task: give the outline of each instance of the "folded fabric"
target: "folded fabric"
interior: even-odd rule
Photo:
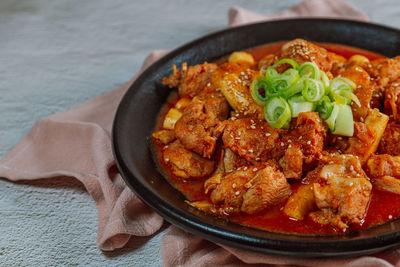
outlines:
[[[0,160],[0,176],[13,181],[43,179],[62,179],[66,176],[74,177],[81,181],[96,203],[98,214],[98,230],[97,243],[100,249],[108,251],[123,247],[128,241],[131,236],[148,236],[159,230],[164,220],[140,201],[126,185],[118,172],[113,158],[111,142],[111,129],[114,116],[119,102],[136,77],[119,88],[84,103],[70,110],[52,115],[36,122],[34,126],[24,139],[17,144],[5,157]],[[144,61],[141,72],[153,62],[167,53],[167,51],[157,51],[148,56]]]
[[[110,131],[116,109],[121,98],[137,76],[121,87],[69,110],[39,120],[24,139],[15,146],[0,162],[0,176],[13,181],[43,179],[62,179],[67,176],[74,177],[82,182],[96,203],[98,211],[98,232],[97,243],[101,250],[112,250],[123,247],[132,236],[148,236],[160,229],[163,219],[139,200],[125,184],[118,172],[112,156]],[[376,255],[350,259],[336,259],[316,260],[278,257],[235,249],[210,242],[171,225],[163,240],[163,259],[166,266],[207,266],[212,265],[223,266],[243,266],[247,263],[256,266],[263,264],[294,264],[312,266],[323,264],[327,266],[335,266],[339,264],[355,266],[390,266],[400,258],[396,249]],[[320,16],[367,20],[366,16],[342,0],[306,0],[292,8],[276,14],[266,15],[256,13],[237,7],[231,9],[229,13],[229,25],[233,26],[278,18]],[[168,52],[158,51],[151,54],[144,62],[141,71]]]

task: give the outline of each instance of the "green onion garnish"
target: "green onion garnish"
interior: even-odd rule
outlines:
[[[297,117],[300,112],[307,112],[314,111],[315,109],[315,103],[310,102],[306,101],[304,97],[300,94],[293,96],[292,97],[288,99],[288,103],[291,109],[292,113],[292,117]]]
[[[353,91],[356,86],[351,80],[343,77],[339,77],[329,80],[327,74],[323,71],[313,62],[306,62],[299,66],[297,62],[291,59],[284,58],[280,60],[263,72],[262,76],[257,77],[252,83],[250,87],[252,97],[257,104],[264,107],[264,112],[265,118],[272,127],[279,128],[288,128],[291,118],[297,117],[300,112],[318,111],[321,118],[327,123],[331,133],[348,136],[352,135],[354,130],[352,113],[350,105],[353,102],[360,106],[360,102]],[[287,64],[291,67],[280,73],[275,69],[282,64]]]
[[[266,120],[269,124],[271,127],[278,128],[288,128],[291,118],[291,110],[289,105],[285,99],[281,97],[273,97],[268,100],[264,108],[264,115]]]

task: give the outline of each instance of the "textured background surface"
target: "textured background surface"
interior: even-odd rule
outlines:
[[[139,69],[142,61],[152,50],[164,48],[171,49],[203,35],[227,27],[227,12],[230,6],[235,5],[265,13],[275,13],[296,4],[298,0],[276,1],[272,0],[234,1],[218,1],[208,0],[196,1],[172,0],[168,1],[78,0],[61,1],[57,0],[0,0],[0,157],[6,154],[28,131],[36,120],[44,116],[67,109],[119,86],[132,77]],[[95,204],[80,184],[72,179],[50,183],[44,180],[33,183],[10,183],[0,178],[0,266],[60,266],[64,265],[123,266],[162,266],[161,245],[162,231],[151,238],[142,238],[131,240],[127,247],[117,251],[104,253],[96,248],[97,217]],[[397,0],[376,1],[372,0],[349,0],[352,4],[367,14],[373,22],[400,27],[400,6]]]

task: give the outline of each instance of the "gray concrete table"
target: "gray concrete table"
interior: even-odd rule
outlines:
[[[0,156],[4,156],[28,131],[38,118],[67,109],[119,86],[129,79],[138,71],[142,61],[153,49],[171,49],[203,35],[227,27],[227,12],[230,6],[237,5],[255,11],[267,13],[277,12],[296,4],[298,0],[280,1],[266,0],[244,1],[217,1],[209,0],[195,1],[173,0],[168,1],[80,0],[58,1],[52,0],[0,0]],[[125,248],[109,253],[101,252],[96,246],[97,216],[94,202],[81,185],[73,180],[52,182],[40,181],[32,183],[11,183],[0,178],[0,266],[88,266],[161,266],[161,240],[163,231],[150,238],[133,239]],[[372,21],[396,27],[400,25],[400,6],[397,0],[376,1],[350,0],[352,4],[369,15]]]

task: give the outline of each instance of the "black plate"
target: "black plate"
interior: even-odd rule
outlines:
[[[190,65],[212,61],[231,52],[273,42],[302,38],[312,41],[345,44],[380,53],[390,57],[400,55],[400,31],[395,29],[373,24],[344,20],[322,19],[293,19],[259,23],[225,30],[203,37],[175,50],[155,63],[139,76],[123,98],[117,111],[113,127],[113,148],[117,164],[122,176],[130,187],[143,201],[171,223],[202,237],[229,246],[267,253],[305,257],[352,256],[376,252],[400,244],[400,220],[349,235],[334,237],[305,236],[274,233],[245,227],[195,210],[184,203],[184,197],[165,180],[158,170],[151,154],[149,138],[154,128],[157,116],[171,90],[161,84],[162,78],[170,74],[172,64],[180,65],[184,61]]]

